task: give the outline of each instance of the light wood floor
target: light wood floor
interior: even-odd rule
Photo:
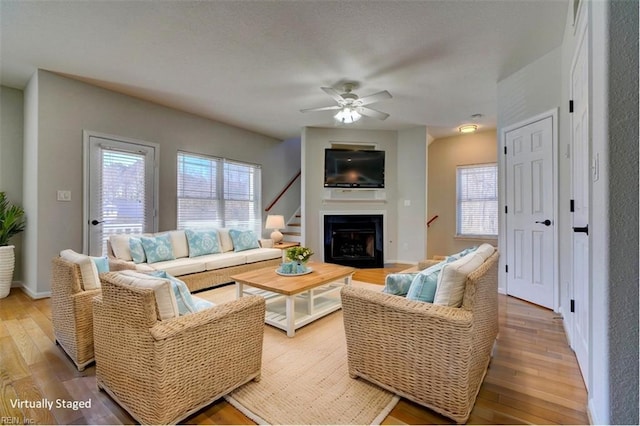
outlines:
[[[469,421],[472,424],[587,424],[589,420],[586,413],[587,395],[574,354],[568,346],[561,319],[553,312],[514,298],[499,295],[500,326],[496,350]],[[32,300],[20,290],[13,289],[8,297],[0,300],[0,424],[23,424],[30,422],[41,424],[133,424],[134,420],[104,393],[96,390],[94,365],[79,373],[54,341],[49,299]],[[450,420],[420,406],[402,399],[385,420],[383,424],[451,424]],[[185,423],[196,424],[253,424],[248,418],[224,401],[220,400],[189,418]],[[92,400],[92,409],[21,409],[12,407],[11,402],[18,399],[35,401],[41,399]],[[403,270],[410,265],[393,264],[381,269],[358,270],[353,279],[382,284],[387,273]]]

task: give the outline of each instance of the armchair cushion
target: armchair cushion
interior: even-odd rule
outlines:
[[[385,279],[385,285],[382,291],[384,293],[400,296],[406,296],[413,281],[417,274],[418,273],[393,273],[387,275]]]
[[[175,295],[172,288],[169,280],[156,277],[132,270],[125,270],[113,275],[113,281],[119,284],[125,284],[133,287],[150,289],[154,290],[157,307],[157,316],[159,320],[167,320],[179,316],[179,311]]]
[[[100,288],[100,281],[97,268],[95,263],[91,258],[91,257],[74,251],[70,249],[67,249],[60,252],[60,256],[64,259],[68,261],[76,264],[80,267],[82,288],[84,290],[92,290]]]
[[[110,268],[109,267],[108,257],[107,256],[103,256],[101,257],[91,257],[92,261],[95,263],[97,270],[98,274],[99,273],[109,272]]]
[[[175,297],[179,313],[179,315],[185,315],[197,312],[208,307],[213,306],[213,303],[208,306],[203,302],[211,303],[199,298],[200,303],[199,306],[195,298],[191,294],[186,284],[181,280],[171,275],[164,271],[156,271],[148,275],[169,280],[171,286]]]

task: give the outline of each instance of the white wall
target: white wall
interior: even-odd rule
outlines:
[[[29,84],[25,98],[25,128],[37,127],[36,131],[25,131],[25,206],[31,221],[25,259],[29,259],[25,282],[29,292],[44,296],[49,290],[50,259],[66,248],[82,251],[82,213],[83,209],[82,178],[82,131],[88,130],[147,141],[159,144],[160,181],[159,186],[159,230],[175,229],[176,223],[176,156],[178,150],[218,156],[263,165],[263,188],[282,188],[299,167],[296,159],[291,160],[285,155],[274,155],[282,144],[279,140],[100,88],[48,72],[40,70]],[[67,189],[72,191],[72,202],[56,202],[57,189]],[[269,200],[269,193],[262,198]]]

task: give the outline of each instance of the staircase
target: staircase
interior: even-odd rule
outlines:
[[[286,228],[281,231],[283,235],[283,240],[285,241],[302,243],[301,228],[301,211],[299,207],[295,214],[288,220],[286,224]]]

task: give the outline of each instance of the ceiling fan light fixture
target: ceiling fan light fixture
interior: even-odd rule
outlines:
[[[356,109],[348,106],[346,106],[341,109],[334,116],[334,118],[341,123],[348,124],[354,123],[359,120],[362,116]]]
[[[478,127],[477,125],[473,124],[466,124],[468,125],[463,125],[458,128],[459,132],[462,133],[472,133],[476,131]]]

